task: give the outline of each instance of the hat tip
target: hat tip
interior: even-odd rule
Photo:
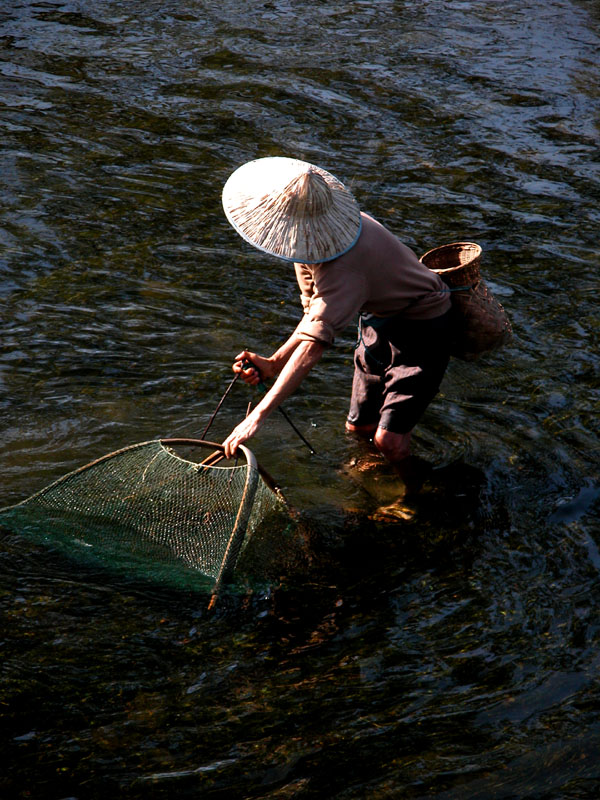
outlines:
[[[333,193],[330,186],[321,174],[314,167],[309,167],[306,171],[290,182],[283,194],[288,196],[290,204],[289,210],[305,217],[315,217],[326,213],[333,203]]]

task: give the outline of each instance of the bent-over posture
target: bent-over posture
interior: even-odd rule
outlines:
[[[227,456],[231,456],[239,445],[254,436],[273,410],[295,391],[338,334],[359,315],[359,342],[355,353],[353,386],[346,429],[370,437],[380,452],[395,465],[405,464],[410,451],[410,433],[437,392],[449,361],[450,317],[450,296],[441,278],[422,264],[413,252],[377,221],[361,211],[349,190],[330,173],[306,162],[280,157],[253,160],[232,173],[223,190],[223,204],[227,217],[239,234],[258,249],[293,263],[305,314],[286,342],[269,358],[247,351],[239,353],[232,368],[251,384],[277,376],[273,385],[260,402],[223,442]],[[246,366],[243,361],[249,360],[256,368]]]

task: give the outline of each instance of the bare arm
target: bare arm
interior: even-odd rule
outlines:
[[[233,365],[233,371],[237,373],[241,372],[243,380],[250,385],[257,385],[263,378],[271,378],[279,374],[302,341],[294,331],[285,343],[271,356],[267,358],[246,350],[238,354]],[[244,366],[244,362],[250,362],[251,366]]]
[[[273,411],[299,387],[303,380],[312,368],[320,360],[326,345],[315,341],[305,341],[298,339],[294,334],[278,352],[283,351],[284,365],[277,380],[261,401],[246,418],[237,426],[223,443],[227,457],[231,457],[238,447],[254,435]]]

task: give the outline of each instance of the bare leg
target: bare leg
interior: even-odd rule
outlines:
[[[427,477],[431,468],[428,462],[418,456],[410,455],[411,431],[401,434],[392,432],[380,427],[375,424],[359,426],[346,422],[346,430],[367,439],[372,439],[376,448],[394,468],[400,477],[405,487],[404,496],[408,496],[419,491]]]
[[[399,434],[377,427],[373,440],[377,448],[394,467],[405,485],[405,498],[418,492],[429,475],[432,466],[423,458],[410,454],[411,432]]]
[[[374,443],[378,450],[393,464],[397,464],[407,458],[410,454],[410,448],[411,432],[401,434],[392,432],[380,427],[378,427],[373,438]]]
[[[355,425],[347,421],[346,422],[346,431],[357,434],[359,436],[370,439],[374,433],[377,429],[377,423],[373,423],[368,425]]]
[[[397,468],[399,472],[403,475],[400,465],[407,461],[411,461],[410,452],[410,447],[411,433],[399,434],[392,432],[380,427],[375,423],[367,425],[355,425],[346,421],[346,430],[360,437],[368,440],[372,439],[375,446],[379,453],[389,462]]]

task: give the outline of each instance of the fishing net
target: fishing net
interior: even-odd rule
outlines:
[[[109,454],[66,475],[20,503],[0,510],[0,524],[11,530],[28,533],[57,548],[107,566],[188,588],[213,588],[214,597],[223,583],[230,581],[240,553],[266,516],[282,510],[285,502],[272,479],[258,464],[252,452],[243,446],[239,447],[240,461],[223,460],[222,446],[200,440],[166,439],[138,443]],[[187,454],[191,447],[204,461],[192,460]]]
[[[512,337],[512,328],[505,310],[495,298],[489,288],[481,278],[480,269],[481,246],[471,242],[456,242],[435,248],[424,254],[420,260],[430,269],[440,275],[451,291],[454,328],[453,340],[451,344],[451,355],[466,361],[473,361],[483,353],[497,349],[510,341]]]

